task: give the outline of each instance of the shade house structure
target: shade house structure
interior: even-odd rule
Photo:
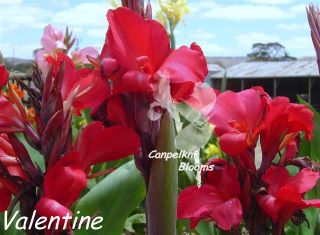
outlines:
[[[277,96],[288,96],[293,103],[297,100],[298,95],[313,105],[317,108],[320,108],[320,78],[316,58],[308,57],[292,61],[278,61],[256,62],[251,62],[239,59],[221,60],[217,64],[217,60],[211,60],[215,63],[210,63],[210,59],[208,60],[209,64],[209,70],[208,81],[214,88],[219,89],[226,88],[227,90],[240,91],[255,86],[262,86],[270,95]]]

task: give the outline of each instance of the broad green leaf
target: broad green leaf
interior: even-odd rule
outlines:
[[[130,161],[113,172],[101,181],[79,201],[75,208],[75,212],[80,211],[80,215],[88,216],[102,216],[104,220],[103,219],[102,229],[96,231],[80,229],[75,231],[76,235],[94,234],[109,235],[121,235],[123,231],[124,225],[127,218],[134,209],[136,209],[145,196],[145,184],[142,177],[136,168],[133,161]]]
[[[190,124],[179,132],[176,138],[176,144],[178,149],[183,150],[190,151],[194,151],[199,149],[205,145],[209,140],[212,134],[212,128],[208,123],[204,122],[205,123],[192,123]]]
[[[15,227],[17,219],[21,218],[20,217],[20,212],[17,216],[13,222],[10,226],[8,230],[5,230],[4,217],[4,213],[0,213],[0,234],[7,235],[5,234],[12,235],[23,235],[25,234],[24,231],[20,230],[17,230]],[[14,209],[12,213],[12,216],[19,208],[18,204]],[[10,220],[10,218],[7,219]]]
[[[305,101],[299,97],[298,98],[300,103],[305,105],[309,107],[309,108],[314,114],[314,126],[313,135],[310,143],[303,138],[301,141],[300,149],[299,154],[301,156],[310,156],[311,160],[319,162],[320,160],[320,144],[319,146],[320,140],[320,114],[309,104]]]

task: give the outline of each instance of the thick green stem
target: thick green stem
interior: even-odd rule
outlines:
[[[174,33],[174,29],[172,25],[170,25],[170,36],[169,34],[170,38],[170,41],[171,49],[175,49],[176,45],[175,37]]]
[[[176,211],[177,199],[178,177],[178,166],[177,159],[171,158],[167,161],[163,158],[159,159],[153,159],[151,168],[147,198],[147,235],[176,235]],[[157,138],[156,148],[157,152],[172,152],[172,153],[176,152],[175,143],[175,132],[174,123],[168,112],[162,118],[159,134]]]

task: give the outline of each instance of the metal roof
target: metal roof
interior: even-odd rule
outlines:
[[[224,70],[218,72],[214,71],[210,71],[210,78],[220,78],[224,77],[225,72],[228,79],[229,78],[273,78],[304,77],[319,77],[318,65],[315,58],[310,60],[283,61],[275,62],[242,62]]]

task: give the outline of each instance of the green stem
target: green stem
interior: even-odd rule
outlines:
[[[170,41],[171,49],[175,49],[176,48],[176,44],[174,32],[174,28],[170,23]]]
[[[146,201],[147,213],[147,235],[176,235],[176,208],[177,200],[178,178],[178,166],[177,159],[171,158],[167,161],[163,158],[153,160],[150,174],[148,192]],[[157,138],[156,148],[157,152],[176,152],[175,143],[175,130],[173,121],[168,112],[162,118],[159,134]]]

